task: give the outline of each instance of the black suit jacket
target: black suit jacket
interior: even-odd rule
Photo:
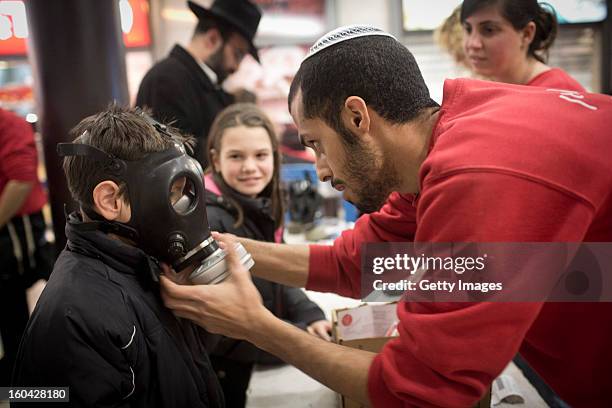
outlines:
[[[205,168],[206,157],[205,150],[208,133],[214,119],[219,112],[233,102],[233,97],[221,89],[217,84],[213,84],[195,59],[181,46],[175,45],[168,57],[155,64],[144,77],[140,85],[135,105],[152,109],[154,117],[161,122],[171,124],[183,132],[195,136],[197,140],[195,156]]]

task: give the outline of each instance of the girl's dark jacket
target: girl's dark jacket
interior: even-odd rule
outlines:
[[[151,277],[159,271],[157,264],[140,249],[111,238],[73,214],[66,223],[67,245],[59,257],[49,280],[30,319],[22,340],[13,377],[13,386],[56,386],[69,387],[69,403],[57,406],[102,407],[223,407],[222,392],[207,355],[202,338],[202,330],[189,321],[177,319],[162,303],[158,283]]]
[[[234,226],[237,215],[237,211],[229,201],[207,189],[206,194],[207,212],[208,220],[211,231],[226,232],[242,237],[263,241],[275,242],[275,226],[269,210],[269,200],[265,198],[249,198],[236,192],[232,193],[230,197],[241,205],[244,211],[244,224],[238,227]],[[253,282],[261,294],[265,307],[271,311],[278,317],[300,328],[305,330],[308,325],[316,321],[326,319],[323,311],[313,302],[306,295],[302,290],[275,283],[253,276]],[[228,338],[222,338],[211,354],[246,363],[279,364],[281,360],[245,341],[240,341]]]

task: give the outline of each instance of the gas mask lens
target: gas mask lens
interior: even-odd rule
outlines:
[[[230,272],[227,267],[225,251],[218,247],[215,241],[209,236],[208,238],[186,254],[178,262],[182,264],[191,258],[195,260],[195,268],[190,275],[191,282],[195,284],[214,284],[219,283],[228,277]],[[198,198],[195,185],[189,177],[179,176],[173,180],[171,184],[169,197],[170,203],[175,212],[182,216],[186,216],[198,203]],[[240,243],[235,243],[235,249],[241,262],[245,267],[249,269],[253,266],[254,262],[251,256]],[[184,245],[179,247],[179,243],[184,241],[177,236],[173,235],[172,240],[172,246],[177,248],[176,253],[185,253]]]
[[[195,186],[189,178],[183,176],[174,180],[170,189],[170,201],[173,208],[178,214],[184,215],[192,208],[196,200]]]

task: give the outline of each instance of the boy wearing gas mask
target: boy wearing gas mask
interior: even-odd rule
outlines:
[[[187,156],[183,137],[151,119],[141,111],[111,106],[105,111],[84,119],[73,129],[74,143],[58,145],[58,152],[64,156],[64,169],[71,194],[80,206],[80,210],[68,215],[66,227],[67,244],[57,261],[50,279],[27,326],[20,348],[13,379],[14,386],[69,386],[69,399],[72,406],[205,407],[223,406],[223,396],[207,356],[202,337],[203,332],[190,322],[177,319],[162,303],[157,280],[160,269],[159,260],[176,265],[177,260],[204,258],[217,249],[212,239],[203,239],[208,233],[203,195],[202,170],[195,160]],[[199,250],[193,250],[195,239],[200,245]],[[205,232],[196,234],[194,227]]]

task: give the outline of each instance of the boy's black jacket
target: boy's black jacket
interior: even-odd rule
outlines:
[[[55,264],[54,270],[29,322],[22,340],[13,377],[13,386],[69,386],[70,406],[99,407],[223,407],[223,396],[216,377],[211,367],[202,338],[203,331],[190,322],[178,319],[162,304],[158,284],[151,278],[159,266],[141,250],[114,239],[82,222],[76,214],[71,214],[66,225],[67,245]]]

